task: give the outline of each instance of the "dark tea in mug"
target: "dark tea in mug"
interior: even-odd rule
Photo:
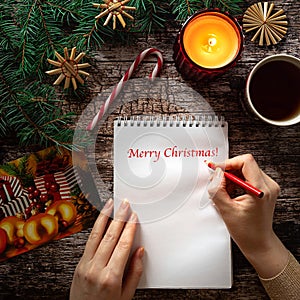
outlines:
[[[247,82],[246,93],[248,100],[250,106],[256,115],[267,122],[276,125],[290,125],[299,122],[300,116],[300,60],[292,56],[280,54],[268,57],[260,62],[254,67],[249,76]]]

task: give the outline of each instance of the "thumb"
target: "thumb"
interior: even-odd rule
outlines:
[[[143,272],[143,264],[144,248],[140,246],[134,253],[131,260],[126,278],[125,282],[124,283],[124,288],[122,296],[123,296],[122,299],[126,299],[127,300],[132,299],[134,295],[142,274]]]
[[[210,197],[220,211],[220,212],[232,204],[232,200],[227,192],[226,187],[226,181],[225,179],[223,170],[221,168],[217,167],[208,186],[208,192]]]

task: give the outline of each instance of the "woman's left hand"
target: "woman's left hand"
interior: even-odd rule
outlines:
[[[84,253],[75,271],[71,287],[70,296],[70,300],[85,300],[104,299],[125,300],[132,299],[143,271],[143,265],[142,258],[145,250],[141,247],[136,250],[132,256],[128,271],[124,274],[129,257],[133,242],[137,224],[137,217],[135,213],[130,213],[130,206],[127,201],[123,201],[117,213],[115,218],[106,229],[108,221],[113,209],[113,201],[109,199],[95,223],[86,245]]]

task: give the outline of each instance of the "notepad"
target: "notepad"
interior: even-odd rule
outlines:
[[[138,214],[139,224],[133,247],[144,246],[145,250],[144,263],[144,272],[139,284],[139,288],[231,288],[232,282],[231,249],[230,236],[224,223],[208,196],[207,188],[211,171],[207,167],[203,161],[208,160],[215,162],[224,161],[228,156],[228,125],[223,119],[213,116],[199,115],[201,116],[163,117],[148,117],[120,118],[114,122],[114,195],[115,207],[119,206],[122,200],[126,198],[130,202],[132,210]]]

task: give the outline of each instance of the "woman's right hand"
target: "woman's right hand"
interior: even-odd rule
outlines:
[[[276,201],[280,191],[278,184],[262,171],[257,164],[252,155],[246,154],[229,159],[221,164],[216,164],[217,168],[208,189],[209,194],[227,226],[231,236],[240,249],[262,278],[269,278],[279,273],[284,267],[288,260],[288,251],[277,237],[272,228],[273,217]],[[242,172],[245,180],[264,192],[264,196],[260,199],[247,193],[232,199],[228,193],[226,187],[226,180],[223,174],[221,167],[229,172],[238,171]]]

